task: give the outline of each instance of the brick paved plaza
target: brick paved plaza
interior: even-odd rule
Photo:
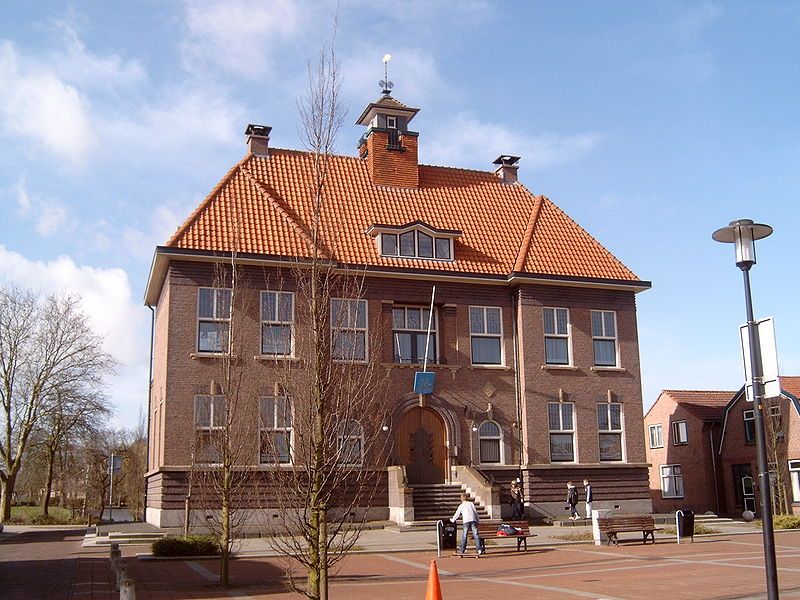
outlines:
[[[613,599],[664,598],[695,599],[753,599],[766,597],[760,534],[702,537],[693,542],[679,545],[662,538],[655,546],[629,542],[617,548],[584,544],[534,547],[527,554],[494,547],[483,559],[446,557],[437,560],[444,599],[495,599],[501,597],[563,599],[572,598]],[[82,548],[83,530],[4,534],[0,542],[0,597],[5,599],[106,600],[118,597],[111,590],[107,548]],[[214,561],[148,561],[135,559],[135,554],[149,551],[146,546],[125,546],[123,550],[137,584],[137,599],[169,600],[231,597],[276,600],[301,597],[284,591],[279,561],[273,558],[241,558],[232,563],[232,580],[237,586],[229,591],[218,590],[213,583],[217,567]],[[418,600],[424,599],[430,559],[436,557],[434,551],[357,554],[349,558],[332,581],[331,598],[352,600],[382,598]],[[780,533],[776,536],[781,598],[800,597],[800,531]]]

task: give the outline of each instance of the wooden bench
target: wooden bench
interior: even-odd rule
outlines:
[[[498,536],[497,533],[501,523],[493,522],[483,522],[478,524],[478,533],[482,540],[491,539],[516,539],[517,543],[517,551],[523,550],[527,552],[527,538],[536,536],[530,532],[530,527],[527,521],[520,521],[508,520],[501,522],[506,524],[511,525],[521,531],[517,535]]]
[[[643,535],[643,544],[647,543],[648,537],[655,544],[654,532],[662,529],[656,527],[653,517],[649,516],[617,516],[613,517],[598,518],[598,523],[600,531],[608,536],[608,545],[614,544],[618,545],[618,534],[626,532],[637,532],[641,531]]]

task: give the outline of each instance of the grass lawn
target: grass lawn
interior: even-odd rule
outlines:
[[[11,524],[79,524],[83,523],[83,519],[77,514],[75,520],[71,520],[71,511],[65,508],[50,506],[48,518],[43,517],[41,506],[16,506],[11,508],[11,517],[8,523]]]

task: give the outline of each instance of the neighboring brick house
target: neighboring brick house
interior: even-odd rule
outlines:
[[[731,391],[702,391],[664,390],[645,415],[644,421],[647,444],[647,460],[650,465],[650,487],[653,509],[656,513],[665,513],[688,507],[698,512],[711,511],[721,515],[725,513],[725,498],[722,488],[718,452],[725,409],[735,392]]]
[[[398,485],[474,481],[476,474],[500,485],[504,493],[511,479],[522,473],[530,512],[550,516],[563,516],[567,480],[591,479],[598,507],[620,504],[622,510],[647,513],[651,509],[642,425],[642,406],[635,294],[650,288],[546,197],[534,195],[517,181],[518,157],[500,156],[496,172],[421,165],[417,161],[418,134],[407,127],[417,112],[386,94],[366,107],[357,122],[369,128],[359,143],[359,156],[332,156],[321,219],[321,242],[336,262],[364,272],[365,284],[353,335],[377,332],[381,342],[363,348],[363,361],[376,361],[388,370],[390,383],[384,400],[392,409],[393,462],[405,475],[397,479],[386,472],[376,475],[382,506],[373,507],[374,518],[398,517]],[[164,246],[157,246],[144,301],[155,308],[153,374],[151,385],[147,521],[164,526],[180,524],[195,429],[210,425],[209,390],[214,384],[217,345],[214,305],[225,300],[225,290],[214,289],[214,267],[238,252],[252,301],[252,367],[267,391],[273,388],[275,353],[290,357],[298,348],[277,349],[262,338],[262,327],[283,327],[290,336],[304,323],[295,322],[290,309],[275,315],[274,304],[292,305],[295,293],[289,272],[308,254],[309,176],[313,156],[306,152],[269,148],[270,127],[248,126],[249,152],[226,175]],[[436,288],[430,369],[438,374],[436,389],[422,404],[411,389],[411,377],[424,353],[419,347],[420,316],[425,317],[433,284]],[[253,424],[252,470],[274,468],[259,459],[259,425]],[[410,453],[410,434],[422,431],[431,441],[430,448]],[[280,291],[263,282],[283,280]]]
[[[650,465],[650,485],[654,512],[669,512],[682,508],[737,517],[746,509],[759,513],[759,500],[753,407],[745,400],[743,388],[736,392],[664,390],[644,418],[647,442],[647,458]],[[767,440],[774,444],[786,492],[795,514],[800,513],[800,378],[781,376],[781,397],[767,400],[773,425],[767,425]]]
[[[725,482],[725,496],[730,516],[739,516],[745,509],[760,514],[760,493],[758,489],[757,464],[753,412],[753,404],[747,401],[742,388],[732,399],[726,408],[724,416],[720,452],[722,474]],[[781,397],[767,400],[773,425],[764,423],[767,431],[768,457],[771,473],[780,468],[792,512],[800,515],[800,399],[800,376],[780,376]],[[771,460],[770,444],[774,444],[777,464]]]

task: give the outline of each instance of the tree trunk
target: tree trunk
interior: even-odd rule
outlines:
[[[54,467],[55,451],[54,449],[49,449],[47,459],[47,474],[45,490],[42,502],[43,515],[49,515],[49,507],[52,487]]]
[[[6,522],[10,520],[11,516],[11,504],[17,472],[13,472],[7,476],[0,479],[0,522]]]
[[[227,588],[229,584],[229,578],[230,540],[231,530],[230,523],[231,483],[230,479],[231,475],[230,470],[226,468],[223,484],[221,515],[221,531],[220,542],[221,548],[220,583],[223,588]]]

